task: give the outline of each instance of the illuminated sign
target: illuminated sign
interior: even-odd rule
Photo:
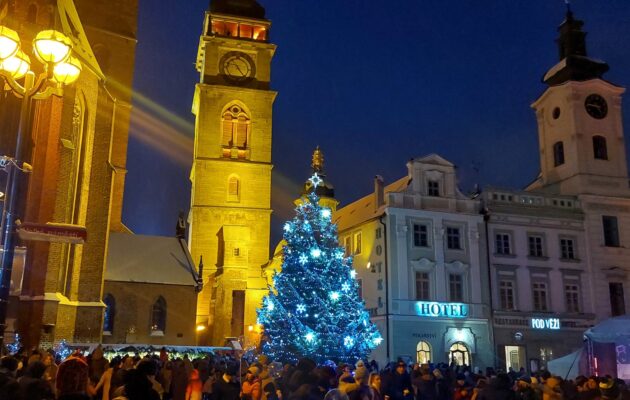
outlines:
[[[417,315],[425,317],[435,317],[458,318],[464,318],[468,316],[468,305],[461,303],[450,303],[428,302],[416,302],[416,311]]]
[[[560,319],[556,318],[531,318],[531,328],[536,329],[541,329],[556,330],[560,329]]]

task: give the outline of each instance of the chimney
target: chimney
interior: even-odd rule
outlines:
[[[382,176],[378,175],[376,175],[374,179],[374,187],[375,205],[375,209],[377,209],[381,206],[384,205],[384,184]]]

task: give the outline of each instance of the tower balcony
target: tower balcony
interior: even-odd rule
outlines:
[[[222,146],[222,154],[223,158],[240,159],[249,159],[251,151],[249,147],[226,146]]]
[[[269,38],[269,30],[270,24],[263,20],[250,20],[236,19],[220,16],[213,14],[208,14],[204,30],[204,35],[221,37],[242,39],[263,42],[268,42]]]

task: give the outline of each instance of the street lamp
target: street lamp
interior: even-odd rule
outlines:
[[[23,160],[25,140],[31,132],[29,120],[32,101],[46,99],[53,95],[62,96],[63,85],[68,85],[77,80],[81,71],[81,65],[78,59],[72,56],[72,42],[66,35],[53,30],[46,30],[38,33],[33,41],[33,53],[38,61],[44,65],[44,71],[38,76],[30,69],[31,63],[29,56],[21,49],[18,32],[0,25],[0,75],[6,84],[4,89],[21,98],[21,104],[15,154],[6,167],[8,174],[8,182],[2,221],[3,233],[2,261],[0,265],[0,348],[3,344],[9,296],[12,267],[17,236],[16,228],[17,196],[19,192],[21,180],[18,174],[30,170]]]

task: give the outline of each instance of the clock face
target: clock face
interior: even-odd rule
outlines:
[[[597,94],[590,94],[586,99],[584,104],[587,112],[590,116],[596,119],[602,119],[606,117],[608,109],[607,107],[607,103],[604,98]]]
[[[251,57],[244,53],[235,51],[226,53],[221,59],[220,64],[220,73],[226,77],[230,81],[237,83],[243,82],[254,77],[255,73],[255,65]]]

